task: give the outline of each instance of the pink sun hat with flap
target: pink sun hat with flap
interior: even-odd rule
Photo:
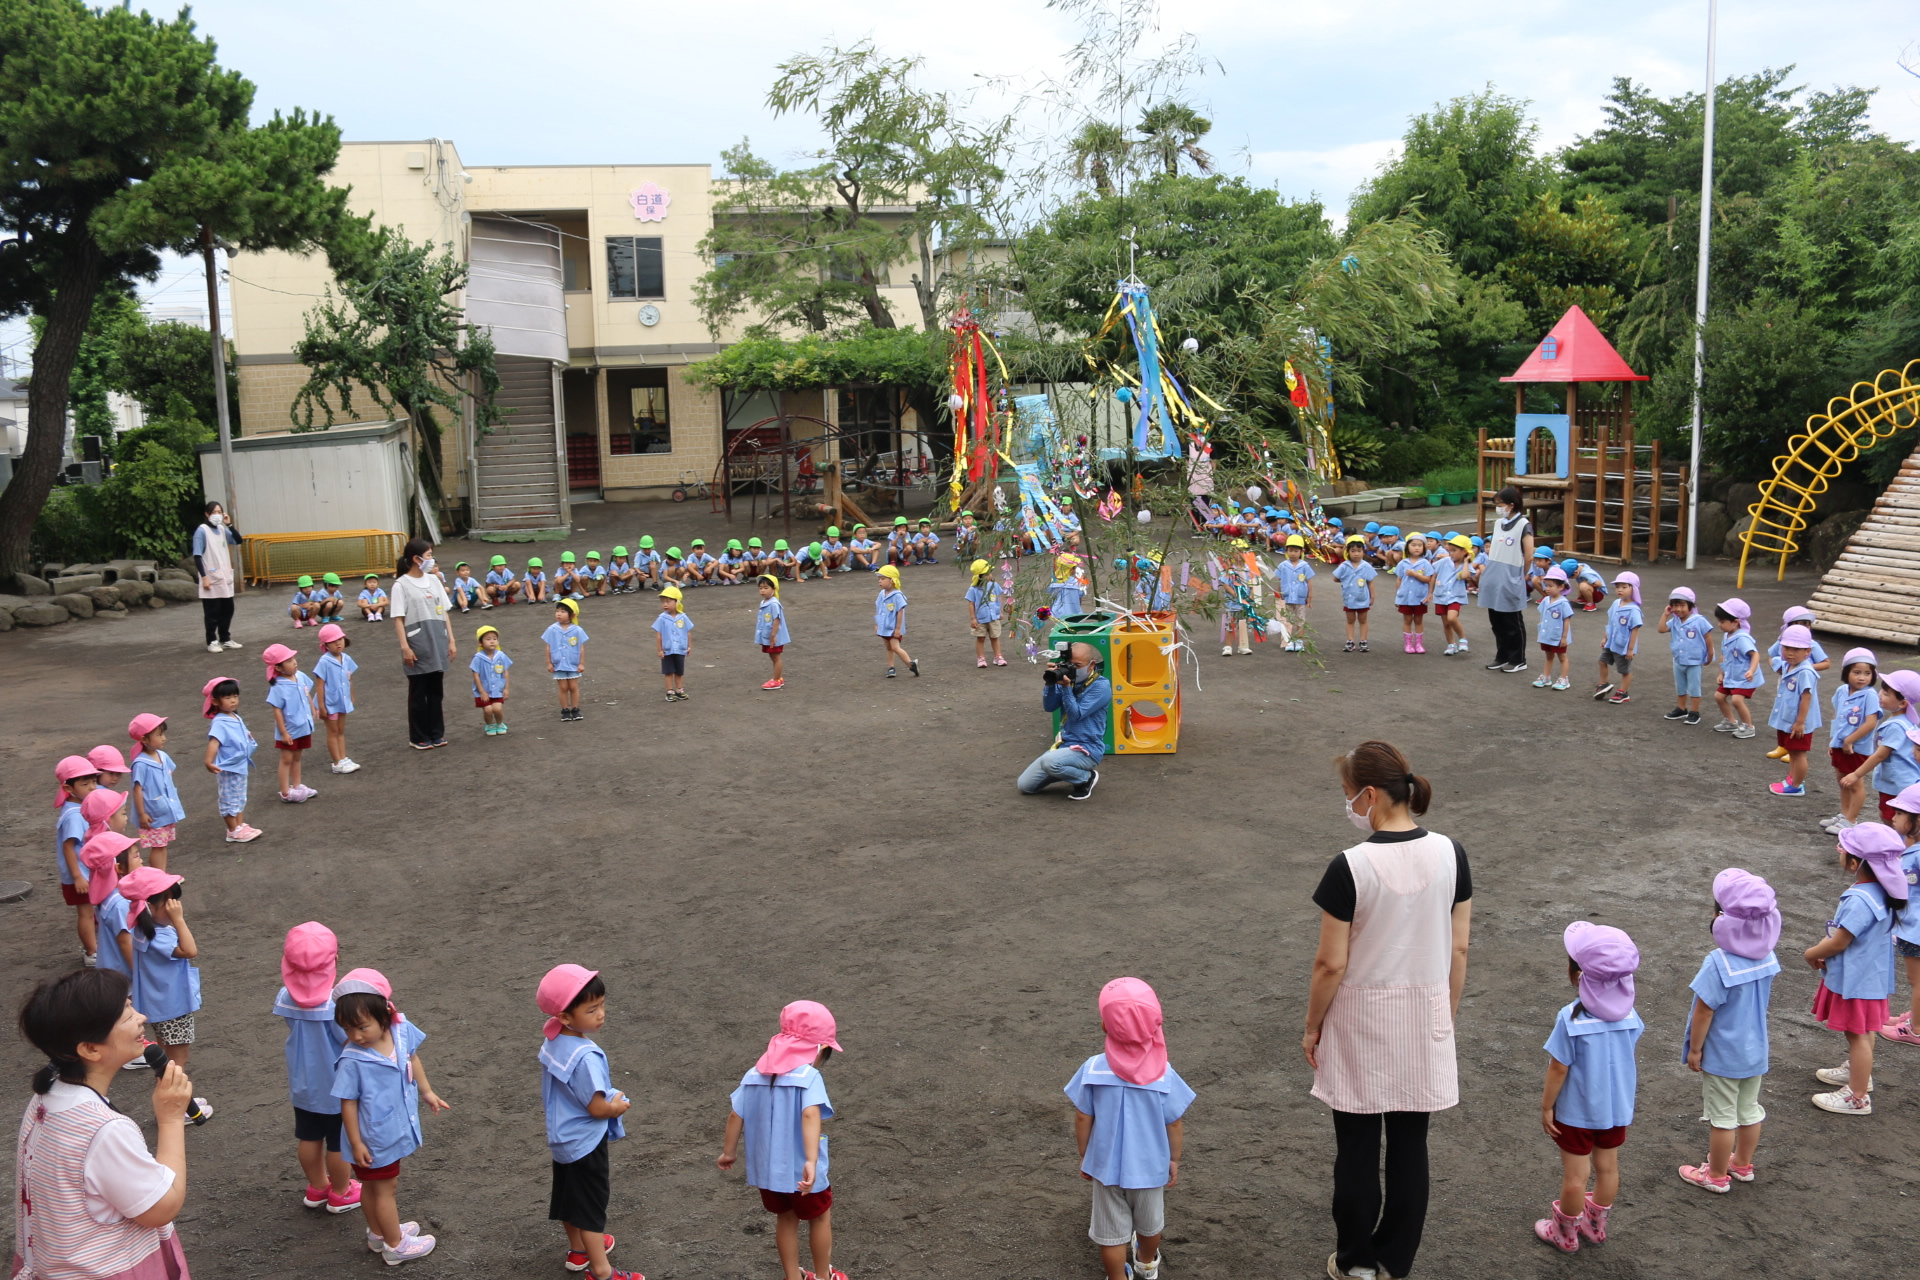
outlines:
[[[1576,921],[1565,928],[1563,939],[1567,953],[1581,968],[1578,987],[1581,1002],[1589,1013],[1605,1022],[1621,1021],[1633,1011],[1635,1000],[1634,974],[1639,965],[1639,953],[1630,936],[1620,929],[1585,921]]]
[[[1614,586],[1625,584],[1631,586],[1631,600],[1633,604],[1639,605],[1643,603],[1642,599],[1640,577],[1634,572],[1623,572],[1616,575],[1614,579]]]
[[[108,772],[124,774],[130,772],[130,767],[121,752],[116,748],[109,745],[100,745],[87,752],[87,759],[102,773]]]
[[[1920,725],[1920,673],[1902,669],[1882,672],[1880,676],[1882,683],[1893,689],[1907,701],[1908,705],[1904,714],[1908,720]]]
[[[541,1012],[549,1015],[543,1029],[544,1038],[551,1041],[565,1030],[560,1017],[573,1002],[580,992],[599,972],[575,964],[567,963],[554,967],[542,979],[536,992],[536,1003]]]
[[[103,830],[89,838],[81,850],[81,862],[88,870],[90,904],[97,906],[118,890],[119,880],[117,861],[122,852],[136,843],[133,838],[107,830]]]
[[[799,1000],[786,1005],[781,1011],[779,1032],[770,1038],[766,1050],[755,1065],[755,1070],[764,1075],[777,1076],[812,1063],[822,1047],[830,1047],[838,1052],[842,1050],[836,1039],[837,1028],[834,1017],[824,1005],[810,1000]]]
[[[128,727],[128,735],[134,741],[133,758],[137,759],[142,750],[141,741],[156,729],[167,723],[167,718],[153,713],[142,713],[133,718]]]
[[[203,714],[205,718],[212,719],[217,714],[214,697],[214,690],[220,685],[234,678],[223,676],[219,676],[208,681],[203,687]]]
[[[276,643],[267,647],[262,654],[262,660],[265,665],[265,674],[269,682],[277,678],[276,667],[289,659],[297,656],[298,651],[281,643]]]
[[[1166,1074],[1168,1059],[1161,1004],[1151,986],[1136,977],[1119,977],[1102,987],[1098,1002],[1101,1019],[1106,1032],[1105,1051],[1109,1068],[1121,1079],[1137,1085],[1150,1085]]]
[[[102,787],[94,789],[81,803],[81,815],[88,824],[87,833],[88,839],[108,830],[108,822],[127,802],[127,793],[117,792]]]
[[[1795,624],[1784,628],[1780,637],[1781,648],[1811,649],[1813,644],[1812,633],[1806,626]]]
[[[327,1002],[335,984],[339,947],[337,937],[331,929],[318,922],[309,921],[290,927],[284,942],[281,970],[284,985],[295,1003],[305,1008],[316,1008]]]
[[[68,801],[70,797],[66,789],[66,783],[76,778],[90,776],[98,777],[99,769],[85,756],[71,755],[61,759],[55,766],[56,779],[60,784],[55,803],[56,808]]]
[[[319,633],[318,640],[322,646],[345,638],[345,630],[336,623],[329,623],[322,627]]]
[[[1722,602],[1717,606],[1739,622],[1739,631],[1751,632],[1751,607],[1743,600],[1734,596]]]

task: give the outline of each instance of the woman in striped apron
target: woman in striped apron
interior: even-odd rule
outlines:
[[[172,1222],[186,1201],[185,1114],[191,1095],[190,1081],[177,1064],[170,1064],[151,1095],[158,1131],[157,1156],[149,1153],[137,1122],[115,1109],[106,1096],[124,1065],[141,1057],[146,1021],[130,1002],[128,978],[104,968],[84,969],[38,985],[20,1015],[23,1033],[50,1061],[33,1077],[33,1091],[18,1135],[15,1251],[9,1273],[13,1280],[191,1280]]]
[[[1432,796],[1430,785],[1391,744],[1368,740],[1337,760],[1349,820],[1370,836],[1333,859],[1313,896],[1324,915],[1313,968],[1303,1049],[1315,1075],[1312,1093],[1332,1109],[1337,1147],[1332,1208],[1339,1247],[1328,1259],[1328,1276],[1398,1279],[1409,1274],[1423,1232],[1428,1196],[1427,1130],[1430,1114],[1458,1104],[1454,1020],[1465,979],[1472,894],[1467,858],[1457,842],[1417,825]],[[1386,1143],[1383,1195],[1380,1150],[1383,1129]]]

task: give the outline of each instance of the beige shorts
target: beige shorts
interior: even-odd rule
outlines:
[[[1740,1079],[1728,1078],[1701,1072],[1705,1119],[1713,1129],[1732,1129],[1763,1123],[1766,1113],[1759,1102],[1760,1087],[1764,1077],[1757,1076]]]
[[[997,619],[982,623],[973,623],[971,627],[972,635],[977,638],[987,638],[998,639],[1002,637],[1002,622]]]

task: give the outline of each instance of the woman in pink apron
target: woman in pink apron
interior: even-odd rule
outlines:
[[[109,1103],[107,1090],[123,1080],[121,1067],[142,1057],[146,1020],[130,1003],[128,978],[104,968],[85,969],[39,984],[21,1011],[21,1030],[49,1061],[33,1078],[33,1092],[18,1134],[15,1250],[9,1272],[10,1280],[191,1280],[172,1222],[184,1205],[186,1189],[184,1132],[192,1085],[178,1064],[169,1064],[151,1099],[158,1128],[157,1153],[149,1153],[138,1124]]]
[[[1466,856],[1456,840],[1424,830],[1414,818],[1427,810],[1433,792],[1396,747],[1368,740],[1337,760],[1349,820],[1369,836],[1333,859],[1313,897],[1323,914],[1302,1048],[1316,1075],[1312,1093],[1332,1108],[1337,1146],[1332,1209],[1339,1247],[1328,1259],[1329,1277],[1407,1277],[1421,1240],[1428,1197],[1427,1131],[1430,1114],[1458,1104],[1454,1020],[1465,978],[1471,911],[1471,882]],[[1386,1141],[1384,1195],[1380,1172],[1382,1131]]]

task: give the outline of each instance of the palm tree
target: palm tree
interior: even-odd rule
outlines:
[[[1197,144],[1211,129],[1211,122],[1188,105],[1177,101],[1166,101],[1148,107],[1137,130],[1143,137],[1142,147],[1157,161],[1162,172],[1169,176],[1177,174],[1183,156],[1202,174],[1213,171],[1212,157]]]
[[[1091,181],[1097,195],[1104,197],[1114,194],[1116,177],[1130,165],[1134,145],[1123,126],[1101,121],[1089,121],[1069,143],[1075,180]]]

